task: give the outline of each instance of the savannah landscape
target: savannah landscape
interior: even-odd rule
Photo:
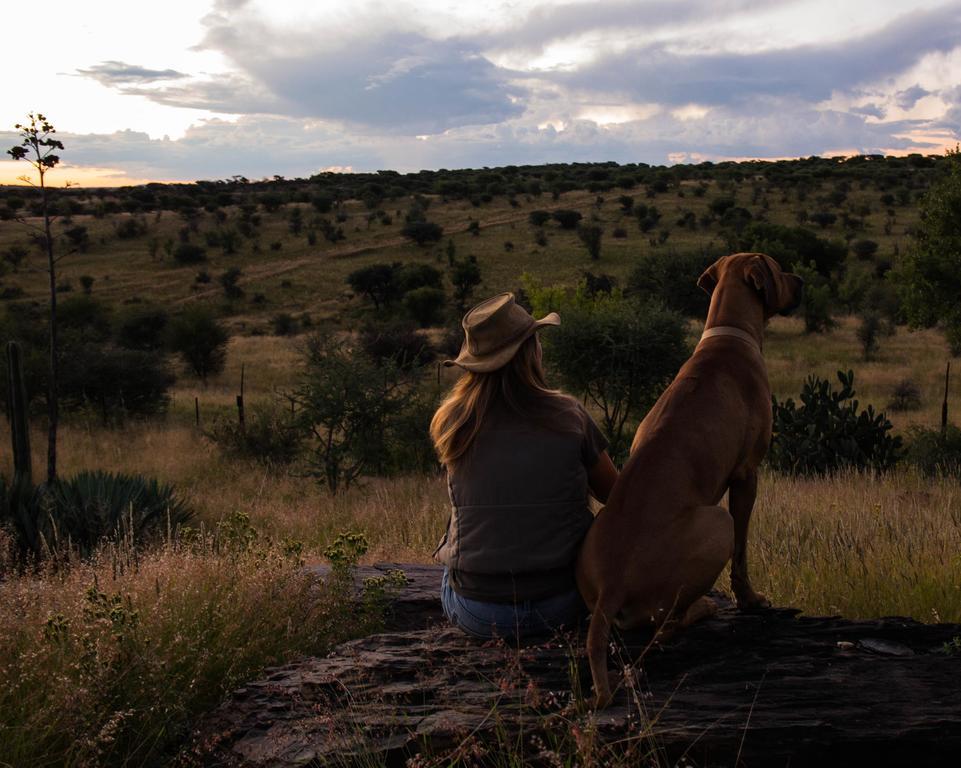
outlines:
[[[384,561],[428,563],[448,519],[447,490],[425,439],[429,415],[455,374],[438,364],[458,348],[457,324],[466,305],[504,290],[563,313],[632,312],[653,302],[681,331],[680,355],[690,353],[703,325],[703,306],[693,286],[702,267],[732,250],[763,250],[807,277],[809,294],[801,311],[769,323],[764,351],[775,401],[797,400],[809,376],[839,384],[836,372],[854,371],[856,410],[882,412],[902,444],[884,462],[842,453],[828,465],[765,466],[751,532],[752,578],[773,602],[811,614],[866,618],[903,614],[924,622],[961,622],[961,511],[956,444],[937,442],[944,406],[951,423],[961,409],[961,389],[944,375],[953,352],[941,326],[919,327],[902,297],[929,190],[951,178],[955,155],[874,156],[663,166],[587,163],[396,174],[319,174],[310,178],[51,190],[64,377],[58,450],[58,477],[97,471],[152,478],[170,486],[183,520],[162,516],[140,526],[131,507],[112,510],[106,537],[81,547],[76,532],[83,524],[57,508],[36,547],[25,552],[8,503],[0,578],[0,765],[157,765],[174,760],[193,719],[269,665],[326,649],[377,626],[377,605],[357,602],[338,582],[319,583],[309,565]],[[50,290],[44,246],[29,234],[43,219],[34,189],[0,188],[2,337],[23,347],[34,477],[39,484],[47,467],[44,354]],[[367,406],[378,399],[397,405],[358,427],[361,442],[348,442],[349,418],[329,425],[337,370],[365,375]],[[549,335],[543,334],[552,383],[582,397],[601,424],[604,409]],[[219,329],[225,345],[198,369],[174,329],[187,321]],[[623,431],[628,436],[674,371],[668,369],[634,397]],[[141,385],[123,373],[136,359],[154,383]],[[2,451],[2,474],[14,477],[12,452]],[[10,408],[0,438],[6,447],[12,427]],[[333,460],[324,439],[346,446]],[[581,215],[568,229],[563,211]]]

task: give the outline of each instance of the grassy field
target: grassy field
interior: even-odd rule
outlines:
[[[272,336],[271,318],[279,312],[310,315],[313,323],[351,330],[373,315],[344,282],[350,271],[371,263],[421,261],[445,270],[448,238],[459,257],[476,256],[484,279],[475,298],[518,288],[524,271],[541,283],[574,283],[586,269],[624,280],[637,262],[657,250],[721,246],[717,225],[690,229],[674,224],[687,210],[700,217],[721,192],[712,184],[701,198],[688,186],[643,202],[656,204],[663,216],[658,232],[643,234],[610,193],[602,203],[585,191],[520,200],[516,208],[499,199],[478,209],[465,202],[433,201],[427,215],[445,228],[445,241],[427,248],[413,246],[399,234],[408,200],[390,204],[393,224],[367,223],[367,211],[357,201],[343,204],[345,241],[313,245],[288,230],[288,212],[264,213],[257,242],[244,241],[234,256],[210,247],[208,264],[182,268],[159,251],[151,258],[149,242],[175,239],[185,221],[171,212],[145,216],[146,233],[129,241],[116,237],[115,226],[130,215],[73,217],[90,230],[90,249],[64,258],[60,280],[79,293],[82,274],[94,277],[93,295],[118,310],[130,302],[153,302],[175,310],[202,301],[218,308],[232,332],[225,371],[205,386],[181,370],[166,417],[111,428],[74,416],[61,425],[61,472],[95,469],[141,473],[174,483],[195,510],[206,534],[189,547],[172,541],[136,557],[122,545],[108,548],[92,561],[15,577],[0,556],[0,765],[153,765],[182,735],[191,717],[212,705],[232,686],[272,664],[302,653],[321,653],[354,626],[342,596],[323,595],[300,565],[321,560],[325,548],[341,531],[363,531],[369,542],[367,561],[428,562],[448,518],[448,499],[442,476],[371,478],[335,497],[299,474],[227,457],[202,433],[218,418],[232,418],[243,366],[249,407],[272,401],[297,381],[303,337]],[[754,584],[778,605],[793,605],[808,613],[867,618],[899,613],[925,621],[961,621],[961,491],[956,480],[923,479],[905,467],[883,478],[852,473],[816,480],[763,474],[749,543]],[[919,410],[888,413],[897,431],[938,424],[948,350],[940,332],[897,330],[870,362],[861,357],[856,318],[842,317],[833,332],[806,336],[800,319],[775,318],[766,333],[765,354],[774,395],[796,399],[806,377],[853,368],[859,402],[885,411],[899,382],[910,379],[922,393]],[[528,212],[570,207],[599,218],[606,230],[601,259],[592,263],[575,233],[547,224],[548,245],[538,246]],[[872,238],[885,259],[904,246],[917,212],[902,206],[891,221],[875,191],[853,189],[848,202],[872,207],[860,237]],[[801,200],[747,181],[735,192],[739,203],[773,222],[794,225]],[[22,290],[26,300],[45,301],[45,274],[35,249],[20,268],[0,276],[3,288]],[[244,298],[228,302],[218,285],[194,281],[200,268],[215,276],[234,265],[243,269]],[[27,238],[16,222],[0,222],[0,251]],[[46,442],[39,421],[33,439],[35,473],[41,476]],[[239,527],[239,539],[256,534],[254,548],[225,544]],[[955,383],[948,401],[954,419],[961,410],[961,392]],[[211,215],[202,215],[194,242],[217,225]],[[0,472],[10,477],[10,453],[1,451]],[[9,444],[9,426],[0,421],[0,446]],[[467,232],[470,220],[481,222],[478,237]],[[700,322],[690,321],[691,342],[700,334]],[[201,406],[201,428],[194,424],[195,399]],[[840,238],[843,232],[830,227],[818,235]],[[613,238],[614,227],[624,227],[627,237]]]

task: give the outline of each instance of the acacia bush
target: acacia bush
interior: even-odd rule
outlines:
[[[303,444],[303,434],[290,410],[278,404],[259,405],[247,411],[243,427],[236,418],[219,418],[204,434],[226,454],[233,457],[254,460],[268,467],[288,466],[299,457]]]
[[[360,342],[363,353],[379,364],[390,363],[404,370],[411,370],[426,365],[434,359],[434,352],[428,339],[408,321],[400,319],[367,324],[361,331]]]
[[[777,471],[793,475],[824,475],[850,469],[880,473],[891,469],[902,456],[902,438],[890,434],[893,424],[881,413],[876,413],[871,405],[861,410],[855,396],[853,371],[837,371],[840,389],[835,390],[829,381],[813,375],[808,377],[800,395],[800,406],[790,398],[783,402],[773,398],[773,437],[767,457],[768,464]]]
[[[961,429],[952,424],[947,424],[944,429],[933,429],[915,426],[908,431],[906,458],[923,476],[947,476],[961,479]]]
[[[642,299],[660,299],[670,309],[690,317],[705,318],[711,298],[697,285],[698,277],[721,255],[720,251],[710,250],[679,251],[665,250],[655,250],[638,261],[627,279],[626,294]]]
[[[619,292],[589,294],[583,280],[573,292],[558,286],[541,288],[525,277],[525,288],[537,316],[558,310],[564,321],[541,336],[548,366],[561,380],[568,391],[591,402],[601,413],[602,428],[610,442],[610,452],[615,461],[625,460],[630,442],[630,427],[641,419],[676,373],[689,354],[686,338],[686,325],[682,316],[655,300],[626,298]]]

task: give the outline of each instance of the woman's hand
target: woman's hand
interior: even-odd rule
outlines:
[[[591,494],[602,503],[606,503],[611,490],[618,476],[618,472],[607,452],[603,450],[600,454],[596,463],[588,472],[588,481]]]

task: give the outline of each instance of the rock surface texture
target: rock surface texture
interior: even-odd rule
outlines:
[[[741,613],[719,596],[719,615],[681,633],[663,646],[650,646],[650,634],[622,637],[610,659],[625,677],[612,707],[595,715],[586,705],[590,683],[581,633],[520,646],[473,641],[443,624],[438,597],[439,571],[433,567],[400,565],[411,582],[394,606],[390,631],[340,645],[327,658],[312,658],[271,670],[264,679],[242,687],[200,724],[194,751],[205,765],[284,767],[327,764],[400,765],[415,753],[462,756],[462,764],[486,764],[481,755],[506,743],[525,749],[525,763],[550,765],[550,749],[562,742],[579,746],[587,756],[592,741],[631,750],[658,765],[733,766],[844,765],[888,766],[961,765],[961,659],[944,648],[961,634],[961,625],[924,625],[903,617],[863,621],[798,616],[794,609]]]

